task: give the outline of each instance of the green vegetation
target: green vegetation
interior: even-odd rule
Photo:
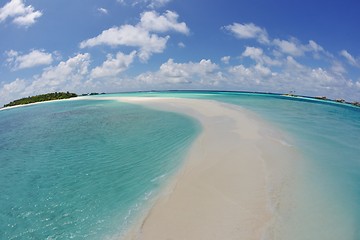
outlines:
[[[55,93],[50,93],[39,95],[29,97],[16,100],[4,105],[4,107],[14,106],[19,105],[34,103],[38,102],[42,102],[46,101],[62,99],[66,99],[74,97],[77,97],[77,94],[73,93],[65,92],[53,92]]]

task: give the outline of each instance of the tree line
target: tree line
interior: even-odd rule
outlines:
[[[4,107],[14,106],[19,105],[34,103],[39,102],[49,101],[51,100],[66,99],[70,98],[77,97],[77,94],[68,92],[53,92],[55,93],[50,93],[33,96],[28,96],[30,97],[23,98],[16,100],[4,105]]]

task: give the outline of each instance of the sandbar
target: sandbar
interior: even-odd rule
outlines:
[[[277,216],[276,209],[281,203],[281,193],[284,189],[284,184],[291,179],[291,160],[298,158],[297,153],[284,134],[251,112],[238,106],[209,100],[153,97],[121,97],[116,99],[123,102],[138,104],[158,110],[171,111],[188,115],[199,121],[202,127],[202,131],[191,147],[183,166],[173,180],[158,198],[147,214],[125,237],[125,239],[219,239],[258,239],[271,238],[276,230],[273,226]]]

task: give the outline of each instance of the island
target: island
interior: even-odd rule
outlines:
[[[28,97],[15,100],[9,103],[4,105],[4,107],[8,107],[12,106],[28,104],[32,103],[48,101],[53,100],[66,99],[70,98],[77,97],[77,94],[68,92],[53,92],[55,93],[50,93],[33,96]]]

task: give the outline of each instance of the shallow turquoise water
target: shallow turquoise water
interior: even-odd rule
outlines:
[[[125,229],[166,179],[181,163],[182,155],[201,128],[191,119],[175,114],[154,111],[127,104],[101,100],[108,95],[101,95],[97,101],[73,101],[49,103],[9,110],[0,112],[0,240],[15,237],[19,239],[43,239],[48,237],[60,239],[97,239],[116,235]],[[113,94],[109,96],[158,96],[212,99],[242,106],[253,111],[289,134],[295,140],[295,145],[304,157],[303,162],[298,164],[307,168],[297,171],[294,177],[299,180],[291,193],[293,204],[292,209],[281,209],[275,240],[328,239],[359,240],[360,234],[360,108],[303,99],[289,98],[275,95],[220,92],[166,92],[162,93],[141,93]]]
[[[152,197],[165,179],[169,177],[180,164],[183,154],[199,131],[199,123],[181,115],[150,110],[138,106],[110,101],[68,101],[64,102],[54,102],[1,111],[0,118],[0,239],[100,239],[115,236],[124,231],[138,213],[146,206],[146,202]]]
[[[360,108],[346,105],[303,98],[291,98],[283,96],[270,94],[242,93],[237,92],[187,91],[188,92],[142,93],[135,93],[144,96],[157,96],[210,99],[238,105],[253,111],[290,135],[303,157],[302,162],[298,163],[299,168],[295,172],[294,178],[297,182],[292,185],[292,189],[286,193],[291,201],[285,207],[279,206],[279,217],[274,235],[277,240],[327,239],[360,240]]]
[[[292,197],[291,209],[282,209],[280,220],[277,224],[278,231],[275,235],[275,239],[290,239],[294,240],[311,239],[329,239],[356,240],[360,239],[360,108],[349,106],[306,99],[297,99],[273,95],[237,93],[215,93],[207,96],[213,99],[239,105],[254,111],[288,133],[294,138],[296,146],[303,156],[303,162],[298,164],[306,168],[296,171],[294,178],[299,180],[290,193]]]

